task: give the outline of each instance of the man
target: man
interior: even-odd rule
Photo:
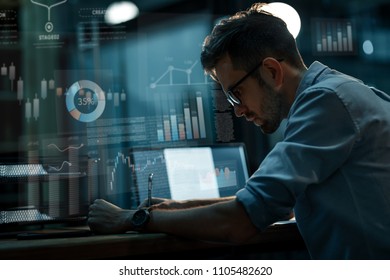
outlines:
[[[240,12],[217,25],[205,41],[201,57],[204,70],[218,82],[238,117],[244,116],[267,133],[273,133],[278,127],[283,119],[287,119],[284,139],[275,146],[241,191],[231,198],[211,200],[176,201],[155,199],[148,213],[121,209],[103,200],[98,200],[91,206],[89,224],[92,230],[103,233],[122,232],[129,230],[138,230],[152,232],[162,232],[199,239],[236,242],[244,242],[271,224],[294,212],[297,224],[312,257],[316,259],[390,259],[390,96],[376,89],[370,88],[359,81],[316,62],[308,68],[304,65],[294,40],[283,21],[261,10],[264,4],[259,3],[252,6],[248,11]]]

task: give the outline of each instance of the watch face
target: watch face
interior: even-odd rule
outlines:
[[[139,229],[144,227],[147,223],[149,221],[150,215],[149,211],[146,209],[139,209],[141,210],[137,210],[133,215],[131,222],[135,229]]]

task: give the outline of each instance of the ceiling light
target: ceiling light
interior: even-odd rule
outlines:
[[[115,24],[119,24],[128,21],[137,17],[139,13],[139,9],[138,8],[134,3],[127,1],[123,1],[121,2],[114,2],[108,6],[108,7],[105,14],[105,19],[106,23],[114,25]]]
[[[287,27],[289,31],[293,36],[295,38],[297,37],[300,31],[301,26],[301,22],[300,17],[296,10],[294,8],[287,4],[280,2],[272,2],[274,3],[270,3],[262,8],[264,10],[282,19],[287,25]]]

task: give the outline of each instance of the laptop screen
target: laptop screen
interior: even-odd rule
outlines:
[[[150,174],[153,174],[153,188],[152,197],[158,197],[176,199],[207,198],[225,197],[233,195],[244,186],[248,176],[248,171],[246,153],[245,148],[243,144],[223,144],[219,145],[204,147],[186,147],[132,151],[132,161],[133,161],[138,202],[142,202],[147,198],[148,190],[148,179]]]

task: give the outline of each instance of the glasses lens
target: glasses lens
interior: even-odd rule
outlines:
[[[235,105],[239,105],[241,104],[240,100],[236,97],[234,95],[232,91],[228,91],[226,94],[227,99],[229,102],[230,103],[234,106]]]

